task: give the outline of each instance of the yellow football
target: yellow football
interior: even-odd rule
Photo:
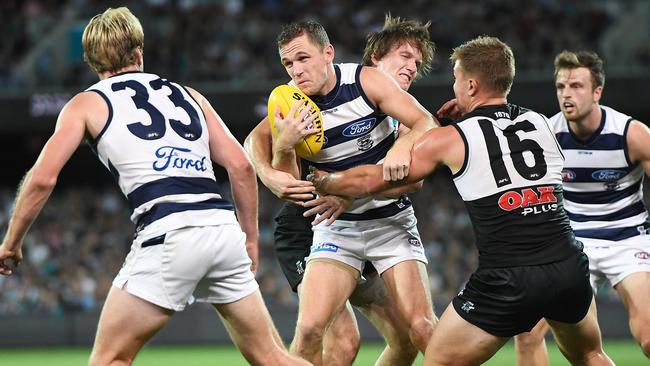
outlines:
[[[321,150],[324,139],[324,135],[322,123],[322,116],[318,107],[313,101],[297,88],[285,84],[276,87],[270,94],[268,102],[268,118],[273,135],[277,135],[274,118],[275,118],[276,107],[279,106],[282,116],[287,116],[293,104],[299,101],[303,101],[305,107],[309,108],[310,115],[316,115],[313,124],[320,132],[305,137],[300,143],[295,146],[296,153],[302,157],[306,157],[313,156]]]

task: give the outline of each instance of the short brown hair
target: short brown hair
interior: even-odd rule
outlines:
[[[435,44],[431,41],[428,29],[431,23],[430,21],[422,25],[420,22],[412,20],[406,20],[399,17],[392,17],[389,12],[385,17],[384,25],[381,31],[373,32],[368,35],[366,45],[363,56],[363,64],[367,66],[373,66],[372,58],[373,54],[376,59],[380,59],[390,52],[392,48],[407,42],[419,50],[422,54],[422,62],[418,66],[418,78],[430,71],[432,65],[435,49]]]
[[[144,49],[144,36],[142,27],[138,19],[125,6],[116,9],[108,8],[104,13],[94,16],[83,31],[82,42],[84,53],[84,59],[96,73],[114,72],[136,63],[136,48]]]
[[[277,45],[279,49],[286,45],[296,38],[304,34],[306,34],[313,43],[323,48],[329,44],[330,44],[329,38],[323,26],[319,22],[312,20],[307,20],[305,21],[293,22],[283,26],[280,33],[277,38]]]
[[[515,76],[515,62],[513,53],[510,47],[496,37],[480,36],[455,48],[450,58],[453,63],[459,61],[463,71],[476,77],[486,85],[493,91],[505,95],[509,93],[511,87]]]
[[[605,74],[603,66],[603,60],[599,57],[597,53],[589,51],[583,51],[573,52],[565,50],[555,56],[554,65],[555,70],[554,75],[556,78],[561,69],[574,69],[582,67],[589,69],[592,77],[593,89],[599,86],[604,87],[605,83]]]

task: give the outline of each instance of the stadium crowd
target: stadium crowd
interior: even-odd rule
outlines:
[[[125,199],[111,185],[102,188],[88,186],[62,188],[55,192],[37,221],[27,235],[23,262],[13,278],[0,277],[0,315],[39,313],[56,315],[78,311],[96,311],[100,309],[112,280],[119,269],[130,244],[134,228],[128,217],[128,209]],[[428,267],[432,293],[442,301],[447,301],[457,292],[476,265],[476,250],[473,245],[473,233],[462,202],[456,193],[447,173],[441,171],[432,179],[428,179],[423,189],[411,195],[418,215],[419,227],[430,263]],[[265,188],[260,188],[260,248],[261,264],[257,277],[263,293],[269,301],[293,307],[297,306],[297,298],[288,285],[277,263],[273,249],[274,216],[282,203]],[[0,189],[0,235],[4,235],[11,210],[13,193],[10,188]]]
[[[453,45],[480,34],[497,34],[510,45],[518,56],[517,64],[518,72],[551,70],[552,64],[548,56],[565,49],[584,48],[602,51],[602,38],[611,27],[621,21],[632,9],[628,2],[541,0],[509,1],[497,0],[483,1],[479,7],[471,0],[441,0],[434,3],[421,0],[398,3],[386,0],[371,1],[235,0],[147,0],[121,2],[139,15],[147,34],[146,52],[148,70],[178,80],[189,82],[225,82],[237,86],[245,86],[263,80],[284,80],[287,76],[277,61],[277,46],[270,35],[277,34],[282,23],[308,15],[318,18],[329,32],[337,51],[337,60],[360,60],[366,34],[382,26],[385,12],[390,11],[395,15],[432,22],[430,33],[438,49],[431,77],[450,75],[447,58]],[[9,1],[0,3],[0,30],[6,37],[0,46],[0,87],[19,87],[26,82],[14,70],[25,61],[25,56],[52,31],[64,23],[70,28],[61,41],[69,43],[64,66],[58,70],[53,53],[60,47],[56,42],[45,48],[34,61],[35,86],[76,87],[91,85],[96,78],[83,63],[80,50],[74,46],[79,43],[80,32],[74,22],[65,19],[87,19],[113,3],[105,0],[72,0],[61,6],[45,0]],[[647,45],[641,42],[639,47],[631,45],[632,60],[621,61],[642,63],[648,59]],[[609,65],[615,68],[615,60]]]

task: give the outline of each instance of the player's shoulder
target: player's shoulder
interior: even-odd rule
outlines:
[[[468,121],[473,121],[481,119],[498,120],[505,119],[512,120],[536,118],[540,118],[545,120],[545,117],[534,110],[510,103],[504,103],[506,104],[483,105],[464,115],[455,121],[456,125]]]
[[[101,93],[96,90],[89,89],[78,93],[71,98],[65,105],[64,110],[79,109],[90,109],[95,108],[102,105],[106,105],[109,103],[105,100],[105,96]]]
[[[608,106],[600,105],[601,110],[605,113],[606,118],[619,123],[626,123],[633,119],[632,117],[626,114]]]
[[[548,118],[554,124],[558,123],[566,121],[565,120],[565,118],[562,112],[560,111]]]

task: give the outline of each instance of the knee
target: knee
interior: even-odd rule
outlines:
[[[320,323],[308,320],[299,320],[297,324],[296,331],[296,336],[304,342],[309,343],[322,343],[323,337],[325,330],[325,325]]]
[[[528,333],[521,333],[515,337],[515,342],[516,346],[520,351],[524,351],[536,349],[544,345],[544,334]]]
[[[639,340],[639,343],[645,356],[650,359],[650,332],[649,330],[641,340]]]
[[[635,339],[641,348],[646,357],[650,358],[650,320],[646,321],[634,321],[631,319],[630,321],[632,333]]]
[[[433,333],[434,325],[438,320],[434,317],[422,316],[414,319],[410,322],[409,327],[409,335],[412,343],[419,344],[427,344]]]

